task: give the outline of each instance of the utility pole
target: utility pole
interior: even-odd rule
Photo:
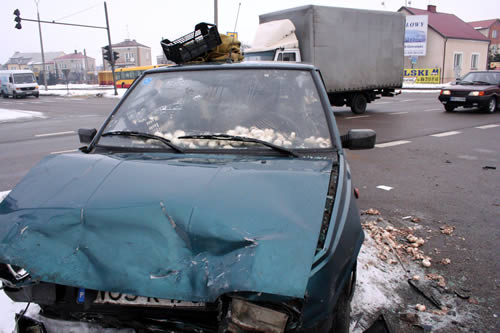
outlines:
[[[41,71],[40,72],[43,76],[44,84],[46,92],[47,90],[47,79],[45,71],[45,60],[44,55],[43,42],[41,28],[39,11],[38,6],[39,0],[35,0],[35,2],[37,10],[37,16],[39,31],[40,43],[41,47],[42,67]]]
[[[86,82],[87,84],[88,82],[88,61],[86,53],[86,49],[84,47],[84,57],[85,65],[84,78]]]
[[[114,61],[112,46],[110,32],[108,16],[107,7],[106,2],[104,2],[105,15],[106,21],[106,25],[107,33],[108,37],[109,51],[111,58],[110,62],[112,71],[113,82],[114,90],[114,95],[118,95],[116,86],[115,69],[114,65],[115,59]]]
[[[214,0],[214,23],[217,27],[218,25],[218,0]]]

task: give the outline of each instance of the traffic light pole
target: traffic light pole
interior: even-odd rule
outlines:
[[[37,17],[39,30],[39,34],[41,47],[42,67],[40,71],[41,74],[43,74],[43,79],[46,92],[48,90],[47,85],[47,80],[45,68],[45,61],[43,43],[42,34],[41,30],[40,17],[38,7],[38,1],[35,1],[37,9]]]
[[[106,26],[108,38],[109,50],[110,57],[110,61],[112,72],[114,91],[114,95],[118,95],[117,91],[115,73],[115,61],[113,53],[111,40],[109,24],[107,8],[106,2],[104,2],[105,15],[106,21]]]
[[[17,22],[15,29],[22,29],[21,22],[24,21],[37,22],[39,26],[40,42],[41,46],[42,60],[42,66],[41,73],[44,73],[44,78],[45,88],[47,91],[47,81],[45,73],[45,63],[43,45],[41,30],[41,23],[55,24],[91,28],[103,29],[107,30],[109,48],[110,52],[110,62],[112,70],[113,81],[114,89],[114,94],[118,96],[116,85],[115,73],[114,68],[114,63],[117,57],[113,52],[112,49],[110,33],[109,22],[106,2],[104,2],[105,15],[106,21],[106,27],[87,25],[78,24],[66,23],[51,21],[41,21],[38,11],[38,0],[34,0],[37,6],[37,20],[31,19],[21,18],[19,10],[17,9],[13,12],[16,17],[14,21]]]

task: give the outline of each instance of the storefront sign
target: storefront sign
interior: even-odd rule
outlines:
[[[425,56],[426,52],[428,20],[428,15],[407,15],[406,18],[405,39],[404,44],[404,56]]]
[[[441,73],[440,68],[426,68],[422,69],[404,69],[404,81],[407,82],[417,83],[440,84],[440,75]]]

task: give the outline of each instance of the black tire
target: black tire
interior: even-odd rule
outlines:
[[[366,110],[367,103],[367,99],[365,95],[363,94],[357,94],[352,98],[351,105],[351,109],[353,113],[357,114],[361,114],[365,112]]]
[[[350,280],[346,282],[341,294],[339,297],[334,311],[332,325],[329,333],[349,333],[350,325],[351,303],[351,292],[354,287],[355,281],[355,271],[353,271]]]
[[[39,98],[39,94],[36,94],[35,97],[38,98]]]
[[[496,109],[497,105],[496,99],[495,97],[491,97],[489,101],[488,100],[488,105],[486,106],[484,110],[489,113],[494,113]]]
[[[4,98],[8,98],[8,95],[4,93],[6,92],[2,91],[2,97]]]
[[[447,112],[451,112],[454,111],[455,107],[455,106],[448,104],[443,107],[445,107],[445,111]]]

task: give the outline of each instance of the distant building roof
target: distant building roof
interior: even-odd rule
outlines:
[[[56,58],[53,60],[69,60],[74,59],[72,60],[79,59],[85,59],[85,56],[81,53],[72,53],[70,54],[64,55]],[[94,58],[87,56],[88,59],[92,59],[96,60]]]
[[[125,41],[116,44],[112,44],[112,46],[113,48],[118,47],[116,48],[123,47],[141,47],[150,48],[150,47],[137,42],[134,38],[133,40],[127,39],[123,40]]]
[[[5,64],[20,64],[27,65],[33,63],[42,63],[41,53],[31,52],[30,53],[26,52],[15,52],[11,57]],[[44,52],[45,62],[47,63],[51,62],[56,58],[64,55],[64,52],[61,51],[57,52]]]
[[[434,6],[429,6],[427,11],[425,10],[403,6],[398,10],[400,11],[404,9],[414,15],[428,15],[428,25],[445,38],[464,39],[486,41],[490,41],[486,37],[476,30],[470,25],[463,21],[455,15],[446,13],[442,13],[435,11],[436,7]]]
[[[475,29],[483,29],[488,28],[497,21],[500,21],[500,19],[497,18],[495,19],[486,20],[469,22],[467,23],[472,26]]]

